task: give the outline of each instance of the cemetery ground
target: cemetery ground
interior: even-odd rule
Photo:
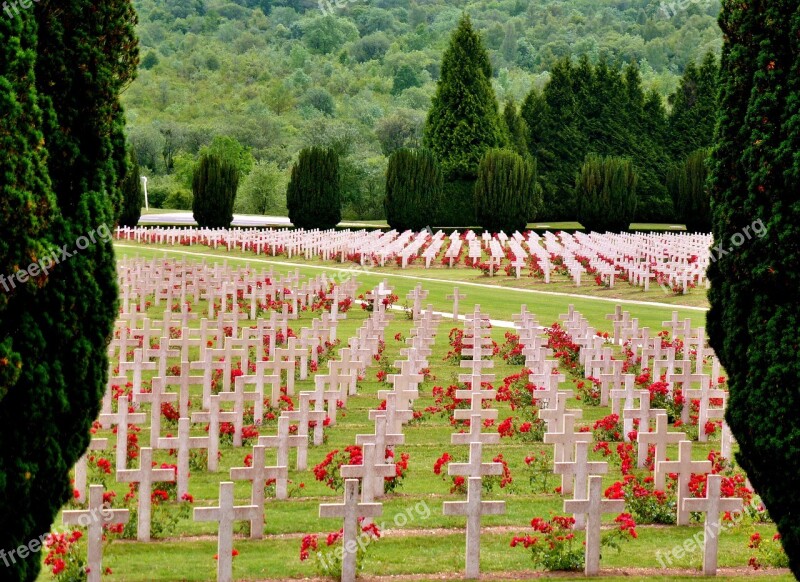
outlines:
[[[409,471],[398,490],[381,498],[384,513],[374,521],[385,524],[381,539],[369,544],[362,574],[364,580],[426,580],[461,579],[464,566],[464,517],[443,516],[442,502],[463,500],[466,495],[450,492],[452,480],[433,473],[435,463],[446,451],[458,460],[466,458],[467,445],[450,445],[453,429],[447,415],[432,414],[404,428],[405,444],[396,447],[395,455],[409,454]],[[613,332],[607,317],[618,303],[644,326],[658,332],[677,310],[680,319],[690,318],[693,327],[704,326],[706,301],[704,289],[695,289],[685,296],[668,295],[656,285],[648,293],[622,285],[612,291],[589,284],[578,288],[566,281],[538,288],[534,281],[525,281],[520,290],[514,278],[501,276],[490,279],[474,269],[400,270],[393,266],[358,273],[359,293],[368,291],[386,279],[403,306],[406,296],[418,283],[431,293],[422,303],[444,313],[452,313],[452,302],[446,299],[456,285],[465,296],[460,305],[460,313],[471,313],[476,304],[493,320],[510,322],[524,304],[545,328],[558,321],[570,304],[600,331]],[[249,540],[245,521],[235,523],[233,578],[239,580],[271,580],[318,577],[315,560],[300,561],[300,542],[305,534],[338,532],[342,520],[318,518],[319,503],[340,503],[342,496],[315,479],[312,469],[333,449],[341,450],[355,443],[355,435],[375,432],[367,412],[380,404],[377,393],[390,385],[378,380],[379,364],[374,361],[338,416],[336,425],[325,429],[326,443],[308,449],[308,471],[294,471],[294,453],[290,453],[289,500],[266,499],[264,540]],[[564,515],[563,496],[554,491],[561,479],[552,473],[552,445],[504,437],[499,444],[484,446],[485,461],[503,454],[514,481],[502,489],[497,484],[485,499],[506,501],[506,514],[481,518],[481,568],[483,579],[523,579],[552,576],[561,579],[581,579],[582,573],[535,573],[528,549],[510,547],[512,537],[531,533],[531,518]],[[216,569],[217,523],[192,521],[191,516],[181,516],[170,533],[149,543],[116,539],[104,549],[103,566],[112,569],[103,579],[126,581],[212,580]],[[638,538],[623,544],[620,552],[603,551],[601,566],[604,580],[687,580],[697,578],[703,557],[702,547],[673,560],[667,569],[660,566],[658,558],[702,530],[702,518],[688,526],[637,525]],[[116,245],[118,257],[217,262],[258,269],[274,267],[276,273],[299,270],[301,277],[334,276],[343,265],[298,259],[285,260],[205,248],[188,250],[127,243]],[[719,537],[719,580],[757,575],[774,580],[792,580],[788,570],[748,570],[749,540],[754,531],[771,540],[775,526],[745,520]],[[438,327],[429,362],[431,377],[420,386],[420,398],[413,403],[416,411],[435,405],[433,386],[449,386],[463,369],[445,359],[451,348],[447,340],[451,328],[465,328],[445,315]],[[252,452],[252,441],[239,448],[223,444],[218,470],[212,473],[198,467],[192,468],[189,489],[196,507],[218,505],[220,481],[229,481],[229,468],[243,466],[245,456]],[[386,360],[395,362],[414,323],[403,311],[396,311],[385,332]],[[342,348],[370,314],[355,305],[337,327]],[[575,426],[590,426],[611,413],[609,406],[589,406],[572,397],[566,407],[584,410]],[[609,474],[603,477],[603,490],[621,479],[619,465],[590,448],[590,461],[609,461]],[[496,385],[523,368],[493,357]],[[697,460],[720,448],[719,431],[708,443],[694,443],[692,457]],[[525,463],[526,457],[543,454],[551,459],[548,469],[533,474]],[[249,504],[249,482],[236,482],[235,505]],[[497,423],[483,432],[496,432],[498,423],[513,414],[507,402],[493,402],[500,412]],[[317,314],[308,311],[288,323],[295,330],[308,325]],[[494,325],[491,338],[502,346],[512,328]],[[106,484],[121,499],[129,489],[110,476]],[[201,388],[191,386],[192,411],[200,410]],[[311,374],[308,380],[296,380],[295,393],[315,387]],[[175,463],[167,450],[155,450],[154,461]],[[194,302],[191,310],[202,317],[209,309],[205,301]],[[560,389],[575,389],[577,380],[568,374]],[[113,448],[115,436],[111,430],[100,430],[94,436],[108,438]],[[151,319],[161,318],[165,305],[147,310]],[[264,424],[260,435],[275,434],[276,422]],[[146,425],[137,436],[143,447],[150,441]],[[161,432],[177,434],[177,425],[163,422]],[[192,425],[192,436],[205,436],[201,423]],[[666,456],[677,459],[678,445],[669,445]],[[267,449],[267,465],[275,464],[275,450]],[[602,520],[606,529],[615,527],[610,514]],[[180,364],[180,358],[170,358],[169,366]],[[190,359],[197,355],[197,348],[190,348]],[[253,325],[253,320],[243,320],[241,326]],[[144,372],[145,382],[156,373]],[[576,543],[580,544],[584,533],[577,533]]]

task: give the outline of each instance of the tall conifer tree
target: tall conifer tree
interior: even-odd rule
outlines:
[[[469,16],[465,14],[461,19],[443,56],[441,75],[424,128],[423,141],[425,147],[431,150],[441,166],[445,177],[445,206],[439,221],[442,225],[465,226],[474,223],[472,191],[480,161],[487,150],[504,145],[505,139],[501,127],[498,104],[491,83],[492,72],[488,54],[479,35],[473,28]]]
[[[44,258],[55,247],[65,246],[72,256],[56,255],[61,261],[11,289],[0,302],[0,399],[0,538],[0,548],[14,549],[48,532],[59,508],[73,496],[68,472],[89,445],[91,423],[98,414],[108,372],[106,348],[117,312],[116,272],[109,233],[117,219],[126,159],[123,113],[118,95],[135,74],[138,61],[134,11],[128,0],[111,0],[101,3],[77,0],[63,3],[43,3],[0,22],[0,50],[9,56],[0,60],[0,99],[4,116],[0,124],[10,123],[21,147],[0,164],[7,164],[15,180],[3,184],[0,218],[5,224],[2,262],[12,273]],[[9,563],[5,576],[14,580],[36,580],[40,568],[41,554],[33,553]],[[10,132],[0,131],[4,141]]]
[[[800,510],[798,456],[800,449],[800,392],[796,386],[800,371],[796,332],[800,326],[800,230],[800,159],[796,156],[800,148],[800,74],[800,8],[795,0],[757,0],[746,3],[723,0],[720,22],[725,38],[722,55],[720,100],[710,183],[715,248],[708,274],[712,284],[709,296],[711,307],[707,317],[710,341],[728,375],[730,398],[725,416],[740,447],[738,459],[776,523],[794,575],[800,577]]]

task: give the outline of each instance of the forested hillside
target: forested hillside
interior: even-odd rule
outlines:
[[[532,89],[543,90],[558,60],[568,56],[577,64],[584,54],[594,64],[604,59],[617,70],[634,61],[639,65],[644,92],[655,90],[669,111],[669,101],[689,63],[700,63],[707,52],[718,52],[722,38],[715,20],[720,8],[717,0],[698,0],[681,9],[679,3],[656,0],[511,0],[460,2],[397,0],[330,1],[212,0],[138,0],[142,62],[139,77],[123,97],[129,119],[129,136],[149,181],[151,200],[163,206],[191,207],[191,175],[201,152],[215,150],[238,159],[241,172],[237,211],[285,213],[285,192],[289,168],[304,145],[332,145],[341,158],[345,217],[381,218],[387,155],[399,147],[418,145],[439,75],[443,50],[463,11],[469,13],[489,52],[495,92],[501,107],[510,97],[522,105]],[[560,152],[564,144],[537,144],[543,152]],[[584,150],[605,153],[609,146],[589,143]]]

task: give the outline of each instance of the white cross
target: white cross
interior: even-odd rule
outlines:
[[[451,434],[451,444],[456,445],[468,445],[474,442],[479,442],[483,444],[497,444],[501,441],[499,433],[482,433],[482,418],[480,414],[472,414],[470,417],[470,431],[467,433],[455,433]]]
[[[651,412],[655,415],[656,421],[656,427],[654,432],[647,432],[649,427],[645,425],[640,425],[639,431],[637,437],[638,448],[637,461],[637,467],[642,468],[645,466],[648,454],[649,444],[655,444],[654,468],[658,469],[658,464],[666,459],[666,448],[668,444],[675,444],[686,439],[686,433],[678,433],[668,432],[668,418],[665,410],[659,409],[655,409]]]
[[[458,287],[454,287],[452,294],[446,296],[446,300],[453,301],[453,321],[458,321],[459,309],[459,301],[467,298],[465,294],[459,294],[459,290]]]
[[[704,528],[704,543],[703,576],[716,576],[717,570],[718,538],[721,532],[720,514],[728,512],[736,512],[741,511],[744,501],[740,498],[721,498],[721,487],[722,475],[714,474],[707,477],[705,498],[684,498],[682,502],[683,510],[687,512],[702,512],[706,513]]]
[[[160,469],[152,467],[152,449],[144,446],[140,451],[140,468],[136,470],[130,469],[117,471],[116,476],[117,481],[123,483],[139,483],[138,507],[137,540],[143,542],[150,542],[151,510],[152,483],[157,482],[174,482],[176,477],[174,468]]]
[[[116,438],[116,447],[115,468],[118,470],[127,468],[127,442],[128,426],[143,424],[147,421],[145,413],[130,413],[127,394],[119,397],[118,402],[118,411],[114,414],[100,414],[99,419],[102,425],[110,426],[117,425]]]
[[[575,449],[574,461],[566,462],[556,462],[554,465],[554,473],[562,475],[561,493],[565,495],[571,494],[575,491],[575,499],[584,499],[587,492],[587,477],[593,475],[605,475],[608,471],[608,462],[588,462],[588,442],[576,442]]]
[[[277,448],[277,466],[288,466],[289,448],[299,448],[308,446],[308,437],[289,434],[289,419],[282,415],[278,420],[278,430],[277,435],[267,436],[260,436],[258,440],[258,444],[270,448]],[[286,480],[278,479],[276,482],[276,498],[280,500],[286,499],[288,495]]]
[[[97,484],[90,485],[88,510],[71,510],[62,512],[62,521],[64,525],[87,527],[87,544],[88,548],[87,563],[87,582],[100,582],[103,571],[102,567],[103,535],[103,525],[127,524],[129,517],[129,509],[112,509],[104,507],[103,500],[104,486]]]
[[[194,508],[193,520],[198,521],[205,521],[218,522],[218,545],[217,582],[232,582],[233,521],[252,521],[258,513],[263,513],[263,509],[254,505],[234,506],[234,482],[219,482],[219,507],[210,507]]]
[[[564,501],[564,511],[575,514],[580,513],[586,516],[585,567],[585,576],[596,576],[599,572],[599,566],[601,542],[601,519],[603,513],[619,513],[625,511],[625,500],[618,500],[602,499],[602,476],[589,476],[588,498],[581,500],[576,499]]]
[[[650,394],[649,390],[638,390],[639,407],[633,408],[626,405],[622,412],[624,431],[624,439],[626,443],[630,441],[629,433],[633,430],[633,421],[639,419],[639,432],[649,429],[649,421],[651,416],[650,401]]]
[[[690,512],[683,508],[680,501],[689,497],[689,483],[692,474],[706,474],[712,471],[712,462],[707,460],[699,461],[692,461],[692,441],[684,440],[679,443],[679,457],[677,461],[663,461],[658,463],[654,484],[655,489],[664,491],[665,478],[668,473],[677,473],[678,477],[677,497],[678,501],[677,526],[688,525],[690,518]]]
[[[447,516],[458,515],[467,515],[465,562],[465,579],[477,579],[480,575],[480,524],[482,515],[500,515],[505,513],[505,501],[482,501],[482,478],[478,476],[468,477],[467,496],[467,501],[449,502],[444,502],[443,509],[443,514]]]
[[[319,510],[319,517],[324,518],[343,517],[343,542],[344,554],[342,558],[342,567],[341,582],[354,582],[356,578],[358,523],[359,518],[370,518],[379,517],[382,513],[382,503],[359,503],[359,481],[355,479],[345,480],[344,503],[340,504],[321,504]]]
[[[86,474],[88,457],[90,451],[103,450],[107,449],[108,439],[104,438],[99,439],[91,438],[87,452],[80,457],[75,466],[75,475],[74,490],[78,492],[76,499],[81,504],[86,501]]]
[[[251,482],[251,505],[258,507],[260,511],[254,514],[250,521],[250,539],[263,539],[264,521],[265,487],[267,480],[274,479],[277,484],[278,479],[288,480],[288,468],[284,466],[278,466],[266,467],[265,462],[265,447],[261,445],[253,445],[252,462],[251,467],[239,467],[230,469],[230,480],[235,481],[242,481],[246,480]]]
[[[544,444],[554,444],[554,462],[569,462],[573,460],[574,443],[579,442],[591,442],[593,438],[591,433],[574,432],[574,427],[575,417],[570,414],[563,414],[563,426],[562,431],[544,434]]]
[[[159,437],[157,443],[159,449],[177,449],[177,495],[179,500],[188,493],[190,449],[199,448],[208,449],[209,440],[209,436],[197,437],[198,436],[190,437],[190,432],[191,420],[187,417],[179,418],[178,437]]]
[[[368,443],[362,446],[362,465],[344,465],[340,468],[342,479],[362,479],[361,489],[362,503],[370,503],[375,499],[379,484],[382,492],[385,478],[396,476],[396,470],[395,463],[385,463],[385,449],[379,452],[374,444]]]

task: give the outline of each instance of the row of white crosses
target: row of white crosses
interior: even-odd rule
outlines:
[[[401,364],[408,363],[418,369],[426,366],[427,348],[432,342],[438,320],[430,308],[423,312],[415,307],[416,324],[409,339],[411,345],[405,352],[407,359],[400,363],[401,373],[390,378],[395,390],[379,392],[379,397],[385,399],[387,403],[385,410],[371,410],[369,416],[375,423],[375,433],[356,435],[356,444],[362,447],[362,463],[357,465],[343,465],[340,470],[345,483],[344,500],[342,504],[320,504],[319,517],[336,517],[344,520],[342,543],[344,548],[341,581],[346,582],[355,582],[357,562],[356,545],[359,523],[367,523],[373,518],[381,515],[383,505],[374,501],[383,495],[385,479],[396,475],[395,464],[386,459],[386,448],[403,444],[405,438],[402,432],[402,425],[410,419],[410,410],[398,408],[398,400],[402,400],[411,390],[410,376],[419,376]],[[372,317],[385,318],[385,312],[376,306]],[[381,298],[381,289],[376,289],[370,294],[376,298]],[[419,296],[423,295],[419,286],[412,294]]]
[[[552,268],[551,255],[560,256],[576,285],[581,285],[581,276],[587,272],[577,257],[586,257],[593,268],[613,287],[616,274],[626,274],[631,284],[648,290],[658,271],[666,275],[668,285],[679,284],[685,293],[690,282],[709,284],[704,274],[711,260],[711,236],[680,233],[617,234],[585,233],[570,234],[546,232],[542,235],[531,232],[524,236],[518,232],[479,237],[471,230],[462,235],[469,247],[468,257],[481,261],[485,254],[493,276],[508,246],[516,258],[512,265],[518,278],[528,256],[535,256],[545,273],[545,282],[549,283]],[[361,264],[373,257],[382,267],[389,260],[399,256],[401,268],[406,268],[411,258],[420,256],[421,247],[428,241],[431,245],[422,255],[427,269],[440,259],[445,259],[452,267],[463,245],[461,232],[450,233],[448,245],[442,232],[352,231],[312,231],[277,229],[179,229],[160,227],[119,228],[115,234],[119,239],[172,245],[189,244],[223,246],[229,250],[251,250],[257,255],[263,252],[274,254],[282,248],[289,258],[297,255],[325,260],[345,261],[347,256],[358,257]]]
[[[470,432],[451,434],[451,443],[455,445],[469,445],[469,461],[465,463],[449,463],[448,475],[464,477],[467,483],[467,501],[445,502],[443,509],[445,515],[466,515],[465,578],[476,579],[480,577],[480,548],[481,516],[486,515],[497,515],[505,513],[505,501],[483,501],[482,477],[503,474],[503,464],[498,462],[482,463],[483,444],[498,444],[499,433],[482,433],[483,421],[487,419],[497,419],[498,410],[483,407],[483,400],[496,400],[496,391],[484,389],[483,384],[494,380],[494,375],[484,373],[484,369],[492,368],[492,360],[483,358],[492,355],[491,338],[488,334],[488,317],[481,313],[480,306],[476,305],[472,314],[467,317],[463,339],[464,347],[462,354],[470,358],[461,362],[462,367],[469,368],[471,373],[459,375],[459,381],[469,383],[469,390],[457,390],[455,396],[459,399],[470,399],[470,409],[455,409],[454,418],[458,420],[469,420]]]

